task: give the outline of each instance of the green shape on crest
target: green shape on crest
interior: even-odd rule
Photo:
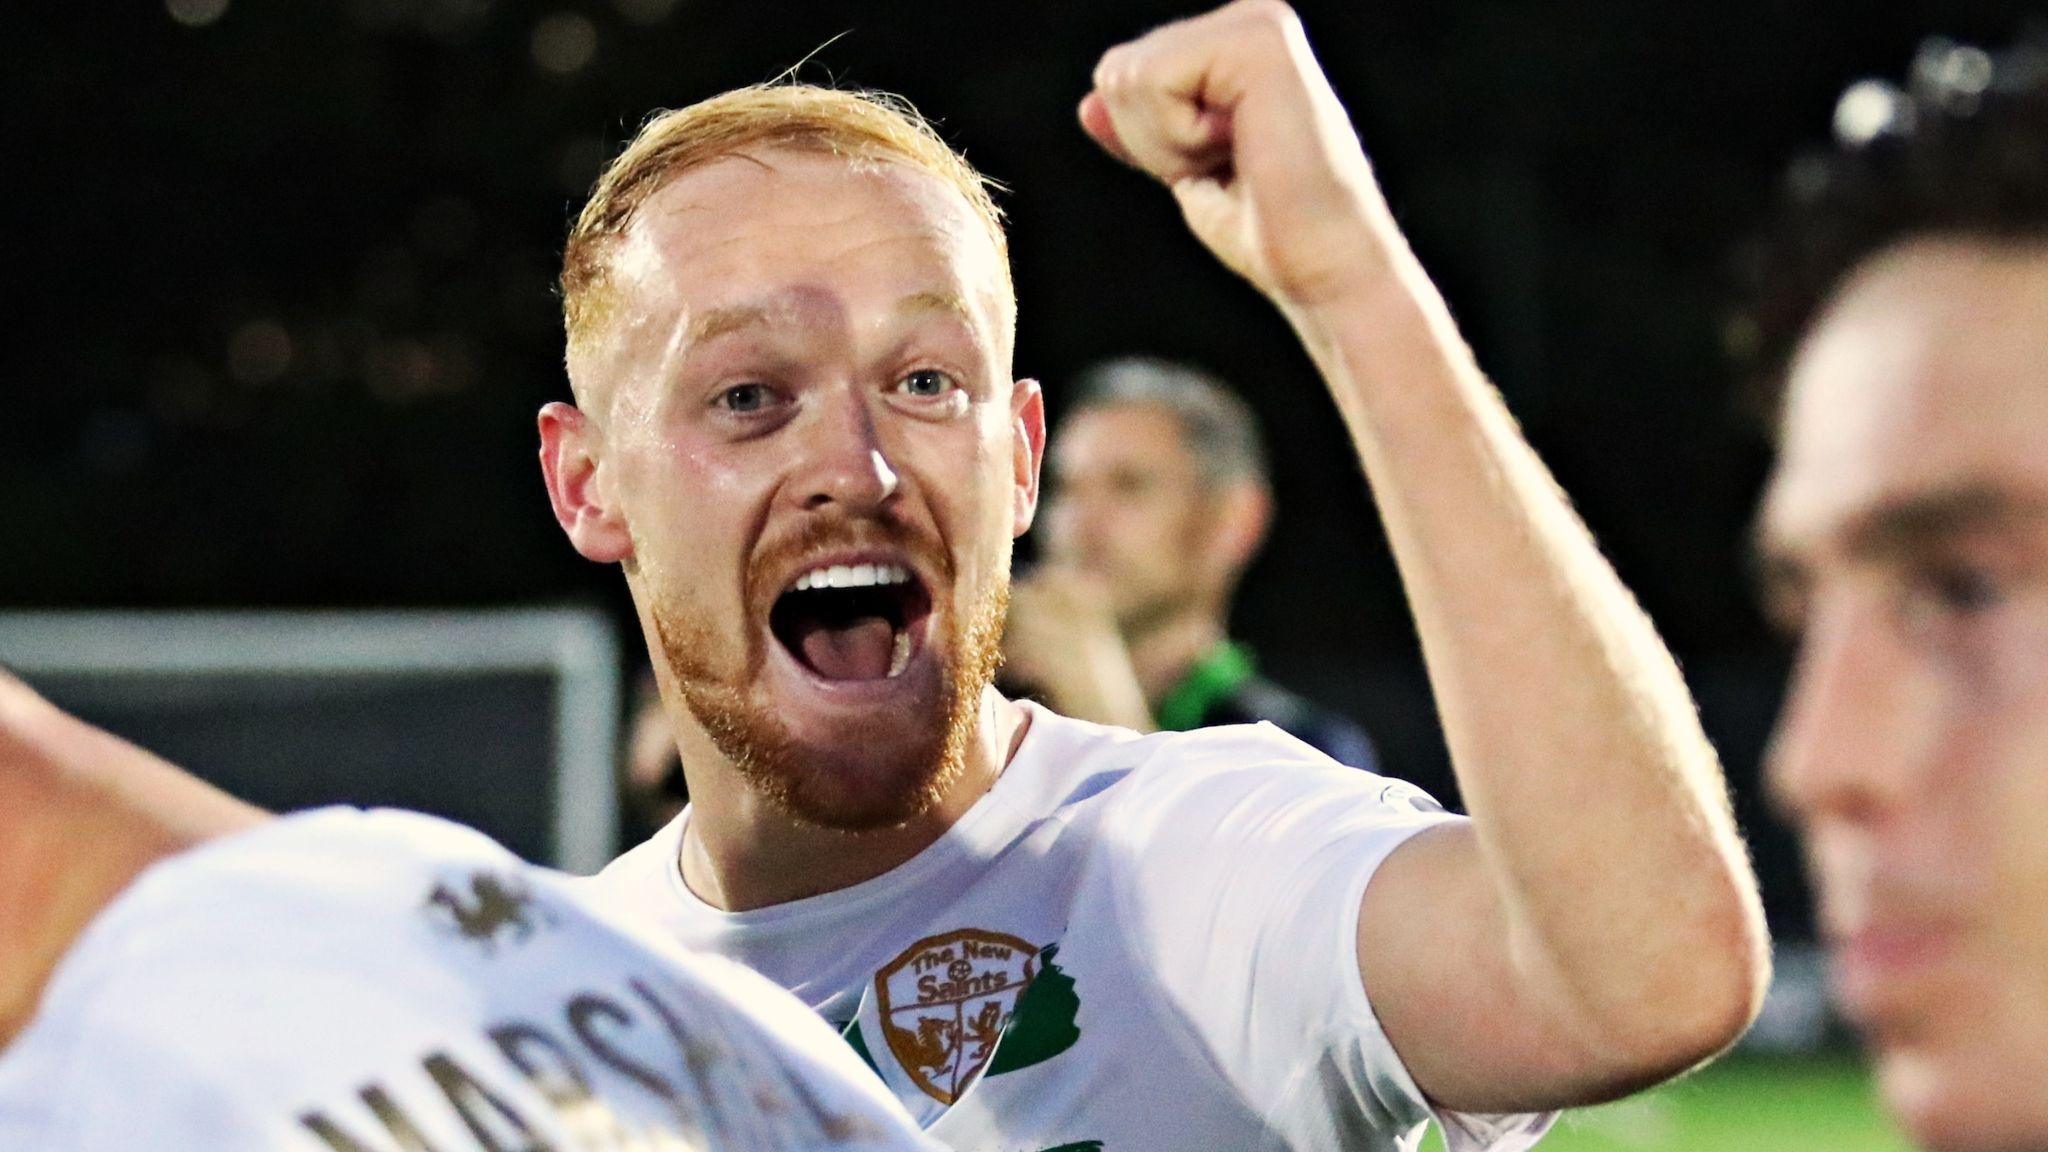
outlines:
[[[1006,1026],[985,1075],[994,1076],[1039,1064],[1071,1048],[1081,1035],[1076,1021],[1079,1002],[1074,980],[1055,964],[1059,944],[1045,946],[1039,955],[1040,969],[1021,996]],[[1051,1148],[1045,1152],[1099,1152],[1100,1141]]]
[[[880,1070],[865,1041],[858,1017],[848,1022],[841,1032],[842,1037],[865,1064],[879,1075]]]

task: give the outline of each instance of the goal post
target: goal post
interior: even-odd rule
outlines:
[[[0,661],[65,708],[154,750],[251,801],[282,810],[329,803],[418,807],[477,826],[528,856],[573,872],[590,873],[606,864],[618,847],[617,754],[620,722],[619,641],[606,615],[591,608],[539,608],[448,611],[90,611],[0,612]]]

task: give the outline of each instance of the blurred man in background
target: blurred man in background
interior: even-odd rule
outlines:
[[[1252,409],[1219,381],[1194,368],[1156,359],[1130,358],[1101,364],[1082,374],[1073,406],[1047,447],[1049,474],[1043,564],[1014,585],[1005,649],[1006,673],[1068,715],[1149,731],[1268,721],[1346,765],[1374,768],[1372,744],[1356,724],[1258,675],[1248,649],[1228,637],[1229,605],[1243,575],[1266,539],[1274,509],[1266,458]]]
[[[1775,797],[1804,833],[1838,997],[1875,1052],[1884,1098],[1920,1143],[1943,1152],[2016,1152],[2048,1148],[2048,702],[2048,50],[2026,46],[1997,59],[1979,50],[1936,42],[1923,49],[1904,91],[1870,81],[1851,88],[1838,107],[1836,152],[1795,165],[1784,231],[1763,263],[1755,336],[1782,394],[1777,429],[1780,457],[1759,518],[1759,547],[1769,607],[1800,639],[1799,660],[1768,768]]]
[[[274,818],[61,711],[0,671],[0,1148],[23,1152],[113,1152],[142,1147],[218,1152],[643,1148],[915,1150],[928,1147],[872,1075],[799,1003],[753,974],[596,914],[555,874],[527,865],[477,832],[420,814],[331,808]]]
[[[1095,141],[1169,187],[1195,237],[1282,310],[1316,361],[1367,470],[1413,605],[1470,820],[1449,815],[1412,788],[1340,765],[1264,725],[1145,735],[1065,717],[993,691],[1013,543],[1035,516],[1045,420],[1038,386],[1012,375],[1016,306],[1002,225],[982,178],[911,112],[876,97],[785,84],[739,89],[650,120],[600,180],[565,246],[563,291],[573,403],[541,410],[541,460],[557,520],[581,554],[624,571],[689,776],[691,807],[593,881],[625,910],[755,967],[835,1020],[936,1139],[962,1149],[1410,1148],[1433,1114],[1456,1149],[1526,1149],[1560,1106],[1616,1097],[1692,1067],[1732,1042],[1752,1018],[1768,975],[1767,934],[1718,766],[1673,661],[1509,417],[1404,240],[1298,21],[1278,0],[1244,0],[1111,50],[1079,112]]]

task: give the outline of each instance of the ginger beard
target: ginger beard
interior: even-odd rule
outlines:
[[[1001,639],[1009,601],[1008,558],[992,567],[992,575],[980,589],[958,589],[945,550],[895,525],[866,521],[856,525],[810,528],[764,552],[750,569],[744,601],[748,608],[739,648],[699,622],[715,617],[687,593],[650,589],[650,612],[663,658],[687,707],[719,752],[758,794],[780,811],[813,826],[853,832],[898,826],[934,808],[962,773],[970,743],[977,734],[982,696],[1001,662]],[[816,555],[833,546],[871,546],[886,542],[909,553],[922,571],[951,591],[951,603],[940,606],[935,594],[922,646],[936,664],[932,687],[925,695],[836,726],[828,747],[800,739],[783,717],[763,674],[768,646],[782,641],[763,624],[783,590],[757,587],[759,573],[787,571],[797,557]]]

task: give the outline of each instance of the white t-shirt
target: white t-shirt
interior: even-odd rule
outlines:
[[[1367,1000],[1355,954],[1360,901],[1378,862],[1415,831],[1454,819],[1415,787],[1339,765],[1268,724],[1146,736],[1082,722],[1029,705],[1031,727],[1000,779],[941,839],[895,870],[844,890],[742,913],[724,913],[691,894],[678,871],[684,815],[589,882],[626,913],[660,925],[679,942],[736,958],[794,992],[844,1032],[934,1138],[961,1152],[1413,1149],[1431,1110],[1390,1046]],[[1453,1148],[1514,1152],[1532,1145],[1548,1126],[1548,1116],[1480,1117],[1442,1114]]]
[[[62,961],[31,1024],[0,1057],[0,1148],[13,1152],[476,1152],[483,1150],[853,1149],[921,1152],[930,1146],[853,1053],[797,1001],[731,962],[689,953],[586,907],[566,877],[527,865],[477,832],[418,814],[330,809],[283,818],[168,859],[146,871],[92,922]]]

